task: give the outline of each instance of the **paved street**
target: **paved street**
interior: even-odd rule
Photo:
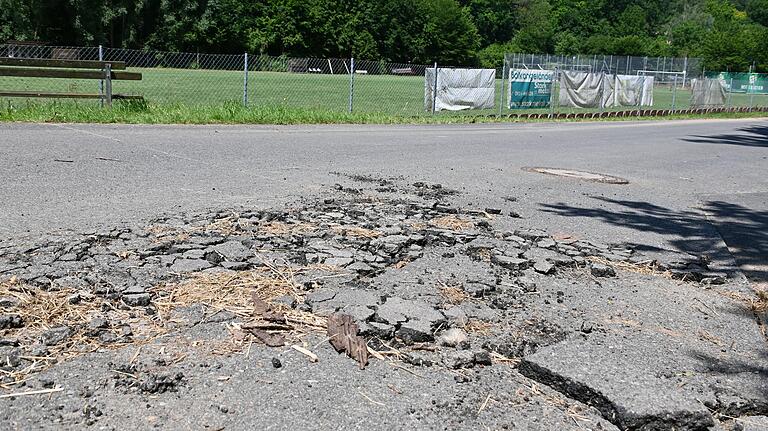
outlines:
[[[768,189],[768,120],[753,119],[599,123],[430,126],[175,126],[0,124],[0,192],[4,198],[0,215],[0,237],[150,219],[162,212],[240,206],[267,207],[317,194],[340,179],[331,172],[402,176],[411,181],[431,181],[464,191],[458,200],[481,206],[502,206],[504,197],[517,197],[514,207],[533,226],[596,238],[605,242],[638,244],[651,249],[676,249],[710,253],[728,266],[717,228],[733,243],[752,242],[749,246],[734,247],[755,276],[765,276],[765,270],[756,268],[768,249],[767,199]],[[629,185],[607,185],[521,171],[530,166],[562,167],[614,175],[629,180]],[[704,210],[714,224],[704,222]]]

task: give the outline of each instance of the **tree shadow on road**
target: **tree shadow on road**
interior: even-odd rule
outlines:
[[[732,134],[726,134],[706,136],[692,136],[687,138],[683,138],[683,141],[695,143],[721,144],[754,147],[764,147],[768,148],[768,126],[751,126],[738,129],[738,131],[744,133]]]
[[[712,201],[705,203],[703,208],[708,214],[710,219],[722,237],[748,277],[757,280],[768,281],[768,210],[755,210],[736,204],[720,201]]]
[[[764,379],[768,379],[768,368],[764,365],[768,359],[768,352],[764,348],[758,355],[762,357],[758,360],[749,362],[736,359],[731,359],[725,360],[721,357],[715,357],[706,353],[694,351],[690,355],[700,361],[707,371],[715,372],[721,374],[735,374],[748,373],[757,375]]]
[[[698,351],[690,352],[691,357],[698,360],[707,374],[712,373],[716,375],[730,376],[730,378],[726,377],[725,381],[731,381],[733,377],[740,376],[737,380],[741,396],[750,402],[733,404],[729,406],[721,406],[727,409],[736,409],[729,412],[737,416],[748,414],[764,414],[768,404],[768,368],[764,365],[768,359],[768,352],[763,348],[758,354],[759,358],[750,361],[733,358],[726,359]]]
[[[644,232],[650,232],[666,236],[669,245],[676,251],[697,254],[703,254],[723,265],[726,270],[732,271],[737,268],[729,267],[728,262],[732,262],[731,253],[750,277],[768,281],[765,262],[768,251],[768,211],[756,211],[740,205],[718,201],[706,202],[703,207],[707,214],[691,210],[675,210],[647,202],[615,199],[603,197],[591,197],[609,207],[577,207],[564,204],[541,204],[543,211],[566,217],[586,217],[600,220],[605,223]],[[632,244],[637,250],[663,252],[664,250],[648,244]],[[731,252],[723,247],[722,233]]]

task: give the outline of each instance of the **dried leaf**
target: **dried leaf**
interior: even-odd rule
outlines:
[[[350,357],[358,362],[360,369],[364,369],[368,362],[368,348],[365,340],[357,335],[358,327],[350,315],[336,313],[329,316],[328,319],[327,334],[332,345],[339,353],[344,352]]]
[[[280,334],[271,334],[263,330],[259,329],[249,329],[249,333],[250,332],[258,339],[262,342],[269,347],[281,347],[285,345],[285,337]]]
[[[257,292],[253,291],[251,294],[252,301],[254,306],[254,315],[260,316],[270,311],[271,309],[270,305],[260,298],[258,296]]]
[[[275,312],[272,308],[272,306],[257,296],[257,292],[252,292],[251,296],[254,307],[254,316],[271,322],[286,323],[285,316],[281,313]]]

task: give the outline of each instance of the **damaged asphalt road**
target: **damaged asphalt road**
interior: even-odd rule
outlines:
[[[490,194],[449,179],[434,183],[421,176],[330,169],[323,174],[329,183],[304,196],[259,205],[246,202],[212,202],[206,207],[159,211],[151,217],[132,215],[92,227],[72,222],[50,232],[7,235],[0,245],[0,424],[9,429],[126,429],[236,429],[257,427],[268,429],[551,429],[710,430],[763,429],[768,411],[766,320],[768,297],[739,270],[745,257],[734,258],[714,227],[695,209],[636,202],[637,173],[573,164],[566,167],[627,178],[629,185],[596,184],[527,173],[552,189],[506,189],[504,193]],[[595,206],[564,202],[562,188],[603,191]],[[742,233],[762,220],[759,208],[729,215]],[[623,229],[639,230],[634,236],[611,236]],[[542,200],[545,195],[559,193],[563,199]],[[759,251],[763,245],[758,234],[752,247]],[[343,332],[355,327],[360,339]],[[540,159],[536,165],[555,166]]]

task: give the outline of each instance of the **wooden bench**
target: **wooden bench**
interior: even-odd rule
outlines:
[[[0,76],[11,77],[39,78],[74,79],[91,79],[103,81],[103,90],[98,93],[73,93],[22,91],[7,91],[0,88],[0,97],[23,97],[101,99],[107,106],[111,106],[113,99],[122,99],[143,100],[141,95],[112,94],[112,80],[126,80],[137,81],[142,79],[142,73],[129,72],[125,71],[126,67],[125,62],[98,61],[55,59],[9,58],[2,57],[0,61]]]
[[[402,68],[393,68],[392,70],[392,74],[395,75],[414,75],[415,71],[410,67],[406,67]]]

